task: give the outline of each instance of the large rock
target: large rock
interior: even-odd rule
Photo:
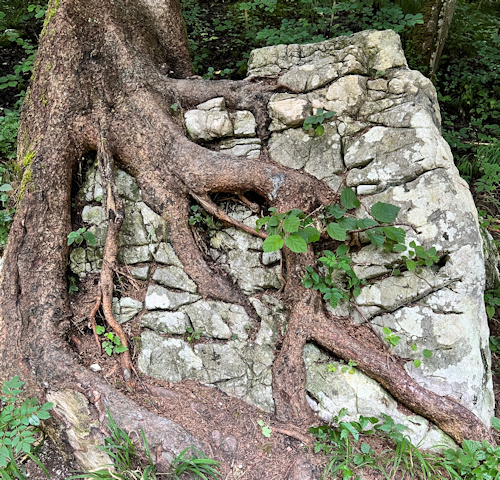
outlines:
[[[223,97],[211,99],[184,114],[188,133],[195,141],[211,141],[211,147],[229,155],[254,157],[266,152],[272,161],[316,177],[336,191],[346,185],[354,189],[365,204],[354,212],[358,218],[365,218],[375,202],[393,203],[401,208],[397,220],[407,233],[406,243],[413,241],[427,248],[436,247],[438,264],[409,273],[400,254],[389,254],[368,244],[367,234],[359,234],[360,245],[352,255],[352,267],[359,277],[369,280],[357,298],[357,309],[342,301],[332,314],[347,315],[359,323],[368,321],[383,341],[386,327],[401,339],[393,351],[403,358],[408,375],[430,390],[457,400],[488,424],[494,410],[487,325],[483,299],[485,280],[484,261],[476,211],[468,189],[454,165],[450,150],[440,133],[440,116],[436,92],[431,82],[420,73],[408,69],[398,36],[393,31],[368,31],[315,44],[266,47],[252,52],[249,61],[249,77],[277,76],[281,91],[271,96],[267,109],[272,120],[268,144],[255,137],[255,118],[247,111],[228,112]],[[124,263],[141,264],[131,270],[136,278],[149,279],[148,261],[154,274],[146,295],[139,369],[146,374],[171,382],[190,379],[213,385],[264,410],[273,412],[272,368],[278,336],[286,334],[287,316],[279,299],[271,293],[281,287],[280,253],[262,254],[262,239],[232,227],[217,227],[208,232],[208,254],[248,297],[255,311],[252,317],[243,307],[200,297],[170,244],[165,240],[166,224],[142,202],[140,190],[128,173],[116,172],[120,192],[125,199],[127,219],[120,240],[120,258]],[[345,406],[350,418],[387,414],[408,427],[407,434],[425,447],[449,443],[450,439],[424,419],[399,408],[396,401],[379,385],[360,372],[343,365],[311,344],[304,349],[309,404],[327,421]],[[70,269],[82,276],[99,268],[107,225],[99,201],[102,194],[98,172],[91,168],[79,196],[90,202],[81,215],[88,228],[96,234],[98,246],[73,248],[70,257]],[[258,217],[246,207],[225,201],[220,207],[236,219],[253,228]],[[337,113],[323,122],[323,136],[303,129],[304,120],[321,109]],[[493,277],[498,260],[491,258]],[[391,274],[396,268],[403,272],[398,277]]]

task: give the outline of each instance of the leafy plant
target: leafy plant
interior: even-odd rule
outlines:
[[[111,332],[105,332],[105,327],[97,325],[96,328],[96,332],[98,335],[102,335],[107,339],[102,342],[102,347],[110,357],[113,354],[117,354],[122,353],[128,350],[126,346],[122,344],[118,336]]]
[[[328,456],[329,460],[322,474],[322,479],[331,478],[337,478],[337,473],[341,474],[343,480],[347,480],[355,476],[354,472],[357,468],[361,468],[369,466],[373,468],[378,468],[375,453],[371,447],[365,442],[359,443],[360,434],[368,435],[374,433],[372,426],[380,421],[377,418],[360,416],[359,421],[344,422],[340,420],[348,413],[344,407],[337,415],[333,417],[332,422],[337,427],[329,426],[310,427],[309,432],[315,436],[317,440],[315,441],[314,453],[322,453]]]
[[[396,347],[398,345],[401,338],[393,333],[390,328],[387,327],[383,327],[383,332],[385,336],[384,340],[389,343],[392,347]]]
[[[324,132],[324,127],[322,124],[325,120],[329,119],[335,116],[337,112],[329,111],[325,111],[321,108],[318,108],[315,114],[306,118],[303,125],[304,130],[309,131],[307,130],[314,129],[314,133],[318,136],[322,136]]]
[[[189,219],[189,224],[193,226],[196,225],[204,225],[211,229],[215,229],[216,225],[212,217],[203,209],[198,205],[192,205],[191,208],[192,213]]]
[[[263,436],[267,438],[270,438],[272,431],[268,424],[267,426],[262,419],[259,419],[257,422],[261,429]]]
[[[41,421],[50,418],[49,410],[54,406],[49,401],[40,407],[36,399],[26,399],[21,401],[20,397],[24,383],[16,376],[4,383],[2,389],[0,408],[0,478],[5,479],[14,478],[24,480],[26,475],[20,461],[21,457],[26,457],[34,461],[49,478],[49,474],[37,457],[34,445],[39,435],[39,428]]]
[[[70,296],[79,291],[78,287],[76,283],[76,278],[73,276],[69,276],[68,279],[69,279],[68,292]]]
[[[186,340],[191,343],[192,343],[200,339],[202,334],[203,334],[203,330],[198,330],[194,329],[191,327],[186,327]]]
[[[82,227],[76,231],[71,232],[68,234],[68,238],[67,245],[71,245],[75,242],[78,246],[85,240],[89,245],[94,246],[96,245],[96,238],[94,234],[86,229],[86,227]]]

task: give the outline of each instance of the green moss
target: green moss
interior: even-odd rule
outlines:
[[[33,174],[31,166],[35,157],[36,153],[31,147],[27,153],[22,159],[21,164],[21,168],[18,169],[23,172],[22,177],[20,190],[19,191],[18,202],[20,202],[27,190],[33,182]]]
[[[43,28],[40,36],[42,37],[45,33],[46,29],[52,18],[55,14],[60,3],[60,0],[51,0],[47,9],[47,11],[45,17]]]

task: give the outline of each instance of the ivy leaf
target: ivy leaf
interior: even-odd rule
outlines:
[[[300,224],[300,219],[296,216],[290,216],[284,220],[282,226],[284,231],[288,232],[289,233],[293,233],[297,232]]]
[[[400,211],[400,207],[390,204],[380,202],[376,202],[371,208],[370,212],[373,217],[378,221],[384,223],[390,223],[394,221]]]
[[[338,223],[331,222],[327,227],[326,229],[328,234],[332,239],[340,241],[345,241],[347,232],[346,229],[342,228]]]
[[[355,208],[360,206],[360,203],[356,196],[355,192],[350,188],[346,188],[342,191],[341,196],[341,205],[347,209],[350,209]]]
[[[263,250],[266,254],[267,253],[273,252],[279,250],[283,247],[284,243],[284,241],[281,236],[277,235],[271,235],[267,237],[263,243]]]
[[[296,234],[291,234],[285,238],[285,243],[288,248],[293,252],[298,253],[305,253],[307,250],[307,244],[305,240],[300,235]]]

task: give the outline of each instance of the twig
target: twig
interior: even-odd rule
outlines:
[[[234,226],[246,232],[263,239],[267,239],[267,234],[263,232],[258,232],[253,228],[248,226],[241,222],[236,220],[220,209],[209,197],[205,195],[201,196],[194,193],[195,192],[190,192],[191,196],[209,213],[224,222]]]
[[[102,353],[102,349],[99,337],[96,330],[96,324],[95,317],[101,305],[102,295],[99,285],[99,293],[96,299],[96,302],[90,314],[89,318],[98,349],[100,355]]]

